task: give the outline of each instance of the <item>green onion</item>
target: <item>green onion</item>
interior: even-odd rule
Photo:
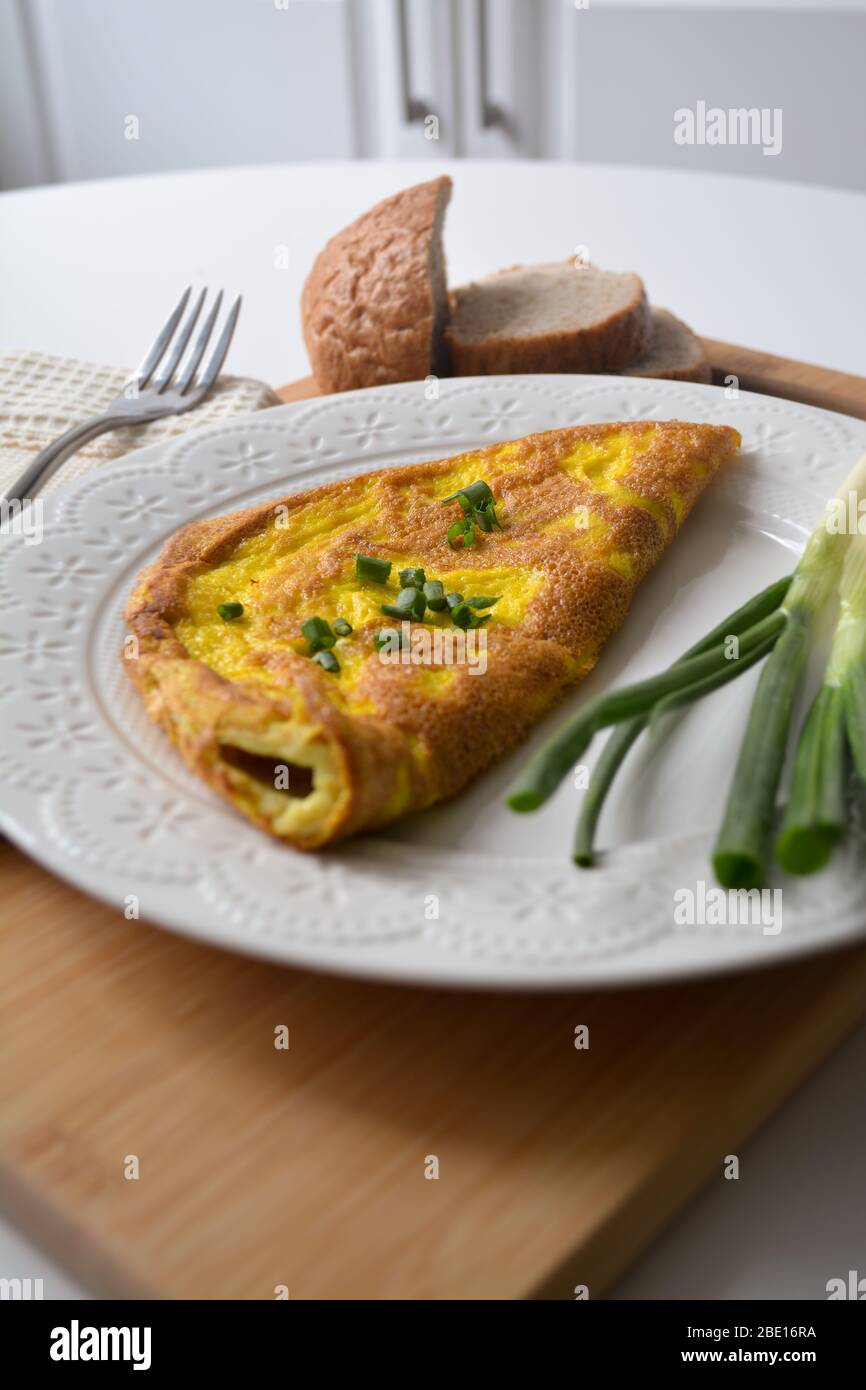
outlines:
[[[413,587],[419,589],[423,589],[426,581],[426,576],[423,568],[406,568],[399,571],[399,580],[401,587]]]
[[[822,520],[809,539],[782,607],[788,623],[767,663],[756,690],[721,825],[713,853],[713,866],[718,881],[724,889],[757,888],[764,883],[770,850],[777,794],[787,746],[794,703],[805,669],[812,623],[839,583],[849,537],[827,528],[832,507],[828,507]],[[857,492],[866,480],[866,460],[864,456],[836,496],[847,500],[849,490]]]
[[[327,621],[315,615],[301,624],[301,631],[307,642],[311,655],[332,648],[335,644],[336,639]]]
[[[789,873],[811,873],[823,867],[844,835],[847,819],[848,748],[850,744],[858,776],[862,776],[864,739],[862,692],[866,649],[866,543],[859,534],[849,543],[839,582],[840,608],[824,679],[805,722],[797,744],[791,790],[775,848],[777,860]]]
[[[470,608],[481,609],[492,607],[498,602],[501,596],[475,596],[464,599],[464,601]]]
[[[583,798],[574,841],[573,856],[575,863],[582,867],[591,867],[594,862],[594,844],[595,832],[602,807],[614,778],[626,755],[645,727],[647,721],[645,717],[639,717],[620,724],[613,730],[603,748],[593,770],[589,785]]]
[[[448,606],[442,582],[437,580],[424,582],[423,591],[427,605],[435,613],[443,610]]]
[[[495,500],[489,485],[484,480],[479,480],[441,500],[443,504],[457,500],[464,514],[464,519],[453,523],[447,530],[446,535],[449,545],[455,548],[461,539],[464,548],[470,547],[474,540],[474,529],[476,525],[480,531],[490,533],[495,527],[501,529],[495,510]]]
[[[492,491],[487,483],[482,480],[478,480],[443,499],[442,504],[457,500],[463,508],[468,511],[478,507],[493,504],[494,498]]]
[[[772,649],[784,627],[784,618],[769,628],[766,636],[745,654],[735,658],[727,658],[726,666],[692,685],[676,691],[660,700],[652,709],[649,719],[650,728],[668,714],[701,699],[737,678],[766,655]]]
[[[473,516],[476,523],[481,530],[488,533],[492,531],[495,526],[498,529],[502,529],[495,512],[495,507],[492,501],[483,506],[479,507],[474,510]]]
[[[453,592],[446,595],[446,602],[449,609],[453,609],[464,602],[463,594]]]
[[[866,782],[866,544],[859,536],[854,539],[846,557],[840,582],[840,608],[826,680],[840,686],[842,693],[847,735],[856,772],[861,781]]]
[[[593,851],[595,832],[601,811],[615,776],[632,745],[658,710],[657,705],[650,716],[642,716],[617,726],[609,737],[593,769],[589,787],[582,801],[575,839],[574,852],[575,863],[588,868],[594,861]],[[717,645],[731,635],[737,636],[778,608],[791,584],[791,577],[787,576],[768,587],[728,616],[695,645],[686,651],[680,661],[685,660]],[[740,673],[743,668],[735,661],[732,676]]]
[[[462,542],[463,548],[469,548],[474,542],[474,530],[473,523],[469,518],[453,522],[447,529],[446,538],[450,547],[457,549],[458,542]]]
[[[775,809],[776,794],[786,749],[792,710],[806,661],[809,639],[809,624],[798,616],[789,621],[761,675],[753,701],[722,823],[713,853],[713,866],[718,881],[724,888],[757,888],[763,884]]]
[[[384,584],[388,580],[392,567],[391,563],[378,558],[355,553],[355,574],[357,578]]]
[[[490,614],[479,615],[470,608],[467,603],[461,603],[451,609],[451,619],[454,625],[463,630],[475,629],[481,626],[492,618]]]
[[[352,626],[345,618],[339,617],[333,622],[333,630],[335,634],[340,637],[344,637],[350,635],[353,630]]]
[[[825,684],[821,687],[809,712],[797,745],[791,790],[782,825],[775,846],[776,857],[783,868],[792,873],[803,874],[815,872],[825,865],[844,834],[846,822],[847,753],[843,697],[840,687]]]
[[[243,615],[244,609],[243,605],[239,602],[222,602],[217,607],[218,615],[225,621],[234,621]]]
[[[848,672],[842,683],[847,735],[855,770],[860,780],[866,784],[866,669],[861,666]]]
[[[792,577],[758,595],[663,674],[594,701],[573,717],[530,762],[508,800],[520,812],[535,809],[548,797],[600,728],[621,722],[599,759],[582,811],[575,846],[576,861],[591,864],[593,839],[600,809],[614,777],[633,742],[647,723],[718,688],[770,652],[755,692],[713,858],[716,877],[725,889],[753,889],[764,884],[776,809],[776,797],[787,748],[792,712],[805,668],[814,620],[838,586],[841,607],[828,668],[797,743],[790,799],[775,846],[780,862],[793,873],[809,873],[824,865],[845,829],[848,747],[859,776],[866,781],[866,548],[860,536],[854,545],[837,518],[852,514],[851,498],[866,490],[866,459],[864,455],[827,507]],[[718,640],[732,628],[739,639],[739,659],[727,661],[727,644]]]
[[[319,650],[314,654],[312,659],[324,669],[330,673],[339,673],[340,669],[339,661],[333,651],[329,650]]]
[[[650,712],[659,699],[730,668],[724,642],[677,663],[661,674],[617,691],[603,695],[579,711],[529,763],[508,798],[508,803],[515,811],[528,812],[537,809],[554,791],[600,729]],[[740,636],[740,653],[741,659],[784,626],[784,619],[779,612],[767,616]]]
[[[423,620],[426,607],[426,600],[423,590],[410,586],[400,590],[393,604],[384,604],[380,606],[380,611],[386,615],[404,620],[414,619],[419,622]]]

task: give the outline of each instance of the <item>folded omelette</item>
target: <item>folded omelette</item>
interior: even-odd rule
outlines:
[[[604,643],[623,621],[637,585],[676,534],[700,494],[741,443],[734,428],[672,421],[605,424],[548,431],[449,458],[354,476],[180,529],[138,581],[125,613],[134,638],[123,661],[151,717],[160,724],[191,769],[252,822],[301,849],[311,849],[387,823],[452,795],[519,741],[570,685],[590,672]],[[436,608],[405,610],[407,585],[435,582]]]

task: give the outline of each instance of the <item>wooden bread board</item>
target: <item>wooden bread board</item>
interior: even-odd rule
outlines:
[[[866,379],[703,337],[702,342],[711,366],[714,384],[724,384],[729,377],[735,376],[740,389],[798,401],[805,404],[866,419]],[[320,394],[313,376],[308,376],[279,388],[277,393],[285,403],[312,398]]]
[[[703,1183],[723,1180],[724,1161],[866,1015],[866,945],[772,970],[659,988],[544,996],[449,993],[371,984],[281,968],[208,948],[124,917],[55,879],[7,844],[0,844],[0,1088],[0,1199],[4,1212],[102,1295],[181,1298],[274,1298],[280,1285],[294,1298],[399,1299],[569,1297],[580,1283],[598,1298]],[[758,371],[814,403],[866,417],[866,381],[712,344],[714,368],[735,372],[746,389]],[[286,400],[316,394],[301,382],[281,393]],[[575,1027],[589,1026],[589,1049],[574,1048]],[[278,1026],[289,1027],[289,1050],[273,1047]],[[130,1155],[138,1157],[140,1177],[123,1176]],[[425,1177],[431,1156],[438,1158],[439,1178]]]

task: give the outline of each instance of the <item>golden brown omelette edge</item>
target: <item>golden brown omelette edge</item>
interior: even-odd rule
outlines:
[[[571,541],[509,531],[481,536],[472,561],[487,566],[543,563],[548,576],[561,580],[517,629],[487,628],[488,674],[481,679],[456,666],[449,699],[422,700],[399,666],[374,671],[379,708],[373,716],[340,710],[330,699],[330,676],[303,655],[286,657],[291,684],[279,696],[226,679],[189,654],[176,635],[188,578],[227,559],[241,541],[267,526],[278,506],[290,509],[340,496],[359,476],[293,493],[236,513],[189,524],[170,537],[156,561],[140,575],[124,615],[137,644],[137,659],[123,661],[152,719],[161,725],[193,771],[258,825],[303,849],[314,849],[451,796],[522,738],[568,687],[591,669],[603,644],[622,623],[638,583],[660,556],[717,470],[736,453],[741,437],[731,427],[648,421],[576,427],[527,436],[515,442],[518,466],[496,478],[496,490],[507,510],[510,499],[532,495],[537,507],[577,506],[586,499],[615,525],[618,543],[635,559],[630,579],[599,561],[585,560]],[[659,432],[621,481],[657,503],[667,518],[667,536],[642,507],[613,505],[586,492],[559,467],[563,437],[592,443],[613,430],[646,430],[650,425]],[[224,757],[225,748],[249,750],[313,769],[314,795],[322,805],[296,833],[280,832],[246,777]],[[431,575],[455,565],[445,539],[441,512],[422,498],[417,517],[425,523],[422,542],[413,529],[412,548],[422,550]],[[375,471],[367,476],[398,490],[448,473],[454,458]],[[485,459],[503,447],[498,443],[471,453],[483,478]],[[676,515],[668,497],[673,488],[680,497]],[[390,549],[402,549],[399,535]]]

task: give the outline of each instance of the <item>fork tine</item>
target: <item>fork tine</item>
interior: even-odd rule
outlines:
[[[231,306],[220,337],[203,369],[201,377],[198,383],[198,387],[211,387],[220,371],[230,346],[242,303],[242,296],[238,295]]]
[[[153,385],[157,392],[162,392],[169,385],[180,360],[185,350],[202,308],[207,292],[205,287],[200,293],[194,305],[173,342],[168,359],[154,380]]]
[[[188,285],[170,316],[151,346],[146,356],[134,374],[134,378],[138,383],[139,387],[146,385],[163,355],[167,346],[173,335],[178,322],[188,300],[192,287]]]
[[[174,388],[181,394],[184,394],[192,381],[199,364],[208,344],[223,297],[223,291],[219,290],[215,301],[199,334],[190,357],[183,367]]]

